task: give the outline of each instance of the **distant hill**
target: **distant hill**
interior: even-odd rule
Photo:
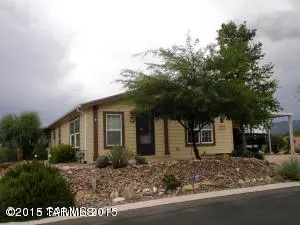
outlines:
[[[272,123],[272,127],[271,132],[275,134],[283,134],[288,133],[288,121],[280,121],[278,122],[274,122]],[[300,120],[294,120],[293,123],[293,127],[294,131],[296,131],[300,132]]]

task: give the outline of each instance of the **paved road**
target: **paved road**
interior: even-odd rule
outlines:
[[[206,200],[201,200],[142,209],[125,212],[120,212],[117,217],[92,217],[84,219],[78,219],[53,223],[50,225],[100,225],[104,224],[109,225],[127,225],[131,224],[138,225],[210,225],[300,225],[300,188],[287,188],[274,191],[262,192],[249,194],[237,195],[230,197],[225,197]]]

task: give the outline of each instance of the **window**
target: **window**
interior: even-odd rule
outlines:
[[[213,136],[213,126],[214,125],[210,124],[205,126],[200,130],[202,131],[199,131],[199,127],[197,126],[193,129],[198,132],[196,136],[196,144],[200,145],[201,144],[212,144],[214,143]],[[190,131],[188,131],[187,134],[187,144],[192,144],[192,136]]]
[[[105,113],[105,123],[106,121],[105,128],[105,143],[106,147],[117,146],[123,145],[123,114],[121,113]]]
[[[53,140],[56,140],[56,133],[54,129],[53,132]]]
[[[75,148],[79,148],[80,146],[80,125],[79,118],[74,119],[76,120],[70,121],[69,126],[69,132],[70,134],[69,139],[70,145],[71,145]]]

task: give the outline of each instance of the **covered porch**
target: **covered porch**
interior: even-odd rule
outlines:
[[[290,153],[293,155],[295,155],[294,137],[293,130],[293,114],[289,113],[286,113],[283,112],[279,113],[273,113],[272,116],[274,118],[278,118],[287,117],[288,119],[288,125],[289,135],[290,149]],[[269,150],[270,154],[272,152],[271,139],[271,129],[268,129],[268,134]]]

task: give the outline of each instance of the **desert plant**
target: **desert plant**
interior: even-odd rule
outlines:
[[[17,149],[13,148],[5,147],[1,146],[3,147],[0,147],[0,162],[10,162],[17,161]]]
[[[283,162],[283,164],[277,168],[276,172],[278,176],[284,179],[285,180],[292,180],[299,181],[300,179],[300,160],[294,157],[292,157],[287,161]]]
[[[108,166],[109,164],[109,160],[108,156],[104,155],[102,155],[98,157],[96,161],[96,167],[99,168],[104,168]]]
[[[282,150],[288,147],[287,143],[284,141],[283,136],[277,135],[272,135],[271,138],[271,149],[274,154],[278,154],[280,151],[281,150]],[[269,153],[269,143],[267,143],[267,145],[265,149],[266,153]]]
[[[146,158],[140,155],[136,155],[135,158],[136,164],[147,164],[147,162]]]
[[[46,207],[69,207],[74,206],[74,195],[68,187],[66,180],[60,175],[59,171],[55,168],[36,161],[18,165],[15,168],[9,169],[0,181],[0,222],[16,221],[23,220],[30,220],[39,218],[30,214],[26,217],[6,217],[5,211],[8,207],[21,208],[32,208],[34,209],[41,208],[42,213],[41,217],[46,217]]]
[[[70,145],[66,145],[62,144],[63,145],[60,145],[51,149],[51,162],[56,163],[71,162],[75,162],[76,160],[76,154],[77,150],[75,149]]]
[[[119,168],[126,167],[128,163],[129,157],[130,159],[128,151],[124,146],[116,146],[109,150],[109,152],[107,155],[109,160],[112,164],[113,168]]]
[[[164,185],[166,188],[166,190],[173,190],[180,186],[181,186],[181,181],[178,179],[172,174],[165,174],[163,180],[162,180],[164,184]]]
[[[0,147],[0,163],[3,162],[7,162],[8,160],[8,148],[6,147],[2,147],[4,146]]]
[[[33,156],[37,155],[36,156],[38,157],[35,159],[42,160],[47,160],[48,158],[48,153],[46,149],[48,144],[46,137],[42,136],[38,139],[37,143],[34,144],[33,151]],[[36,157],[34,157],[32,157],[34,158]]]

